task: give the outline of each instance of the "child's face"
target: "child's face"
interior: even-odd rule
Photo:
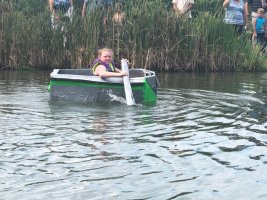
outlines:
[[[257,15],[260,17],[264,17],[264,13],[262,12],[257,12]]]
[[[101,55],[100,54],[100,59],[101,61],[109,64],[112,60],[113,58],[113,56],[112,52],[108,51],[103,51]]]

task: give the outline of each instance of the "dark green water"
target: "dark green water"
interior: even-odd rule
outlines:
[[[50,103],[47,88],[49,80],[49,72],[1,72],[0,77],[0,191],[1,199],[15,200],[20,199],[28,200],[37,199],[73,199],[77,200],[92,199],[182,199],[187,200],[242,199],[267,199],[267,193],[267,103],[267,95],[263,92],[259,83],[263,74],[190,74],[184,73],[158,74],[160,85],[157,104],[153,106],[128,106],[120,102],[102,105],[95,104],[87,105],[68,103]]]

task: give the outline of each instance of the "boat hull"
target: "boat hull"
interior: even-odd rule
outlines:
[[[109,102],[119,100],[120,102],[120,98],[125,99],[125,93],[122,78],[114,78],[102,79],[97,76],[93,76],[89,69],[79,70],[61,70],[55,69],[50,75],[50,84],[49,86],[50,96],[52,100],[71,100],[71,101],[87,103],[92,102]],[[130,70],[130,80],[134,98],[136,103],[155,103],[157,98],[157,80],[155,74],[150,71],[139,69],[142,71],[134,70]]]

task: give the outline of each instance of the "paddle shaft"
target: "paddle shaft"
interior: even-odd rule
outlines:
[[[135,104],[135,100],[133,95],[131,86],[130,82],[129,73],[129,68],[127,62],[127,60],[126,59],[122,59],[121,62],[121,66],[123,71],[127,72],[128,76],[123,76],[123,80],[125,93],[126,101],[127,101],[127,105],[133,105]]]

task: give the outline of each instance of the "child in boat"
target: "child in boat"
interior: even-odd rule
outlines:
[[[108,48],[103,48],[98,51],[98,57],[94,62],[92,68],[93,74],[102,77],[100,78],[115,77],[119,77],[126,76],[127,74],[127,73],[115,67],[115,65],[113,61],[113,55],[114,55],[112,50]]]
[[[264,16],[264,10],[263,8],[259,8],[257,11],[257,17],[252,19],[253,29],[253,37],[254,41],[261,46],[262,51],[263,51],[266,45],[267,32],[266,29],[266,18]]]

